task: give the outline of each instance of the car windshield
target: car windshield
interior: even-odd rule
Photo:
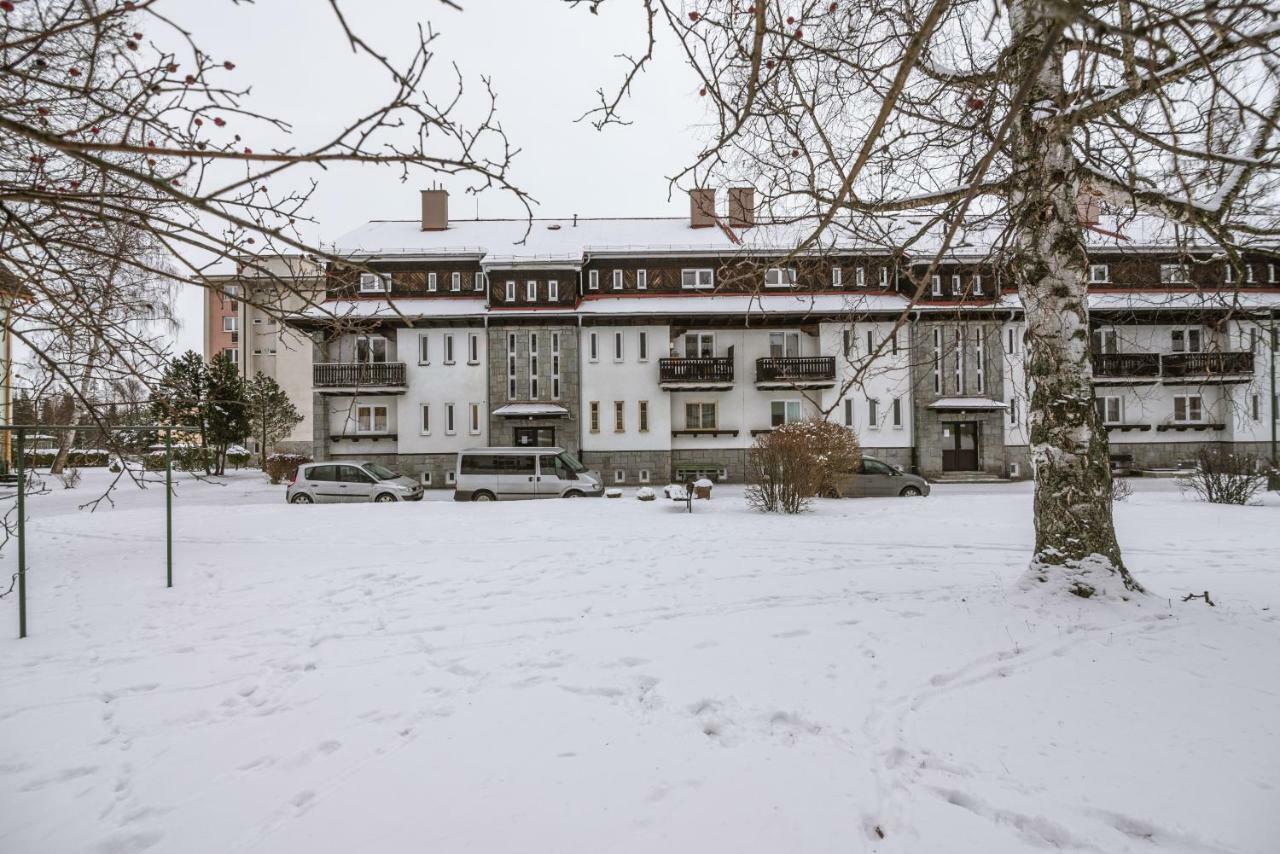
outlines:
[[[586,467],[568,452],[562,452],[557,455],[557,459],[563,463],[571,471],[578,473],[586,471]]]
[[[388,480],[398,478],[399,474],[375,463],[368,463],[363,466],[364,470],[375,476],[379,480]]]

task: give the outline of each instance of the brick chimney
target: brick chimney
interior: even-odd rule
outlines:
[[[1098,226],[1101,209],[1102,195],[1089,187],[1082,187],[1078,193],[1076,201],[1078,219],[1081,226],[1087,227]]]
[[[421,190],[421,226],[423,231],[429,231],[444,230],[448,228],[448,191],[441,189]]]
[[[715,215],[716,191],[711,188],[695,188],[689,191],[690,199],[690,226],[694,229],[715,226]]]
[[[755,223],[755,211],[754,188],[750,187],[729,188],[729,225],[738,228],[752,227]]]

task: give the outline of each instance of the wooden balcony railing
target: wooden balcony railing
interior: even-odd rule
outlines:
[[[327,387],[393,387],[406,385],[406,363],[396,362],[389,363],[318,363],[313,365],[313,385],[318,388]]]
[[[1211,352],[1165,354],[1162,358],[1164,377],[1185,377],[1250,374],[1254,373],[1254,354],[1246,351],[1236,352],[1211,351]]]
[[[835,377],[835,356],[818,356],[814,357],[767,357],[756,359],[756,383],[833,381]]]
[[[1095,376],[1112,377],[1156,377],[1160,375],[1160,355],[1156,353],[1096,353],[1092,354],[1093,372]]]
[[[697,383],[701,382],[722,383],[731,383],[734,379],[734,366],[732,358],[661,358],[659,361],[660,383]]]

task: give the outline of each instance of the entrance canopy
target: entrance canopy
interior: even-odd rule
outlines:
[[[510,403],[500,407],[494,411],[494,415],[506,417],[546,417],[555,418],[567,416],[570,412],[564,407],[559,405],[546,403]]]
[[[928,409],[940,411],[989,411],[1004,410],[1008,408],[1006,403],[988,398],[978,397],[955,397],[953,398],[942,398],[928,405]]]

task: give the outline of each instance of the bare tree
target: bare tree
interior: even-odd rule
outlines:
[[[5,4],[0,23],[0,262],[32,296],[12,321],[11,333],[71,390],[82,388],[83,364],[71,368],[40,348],[41,335],[74,336],[97,354],[146,350],[133,329],[92,308],[94,298],[75,292],[75,314],[59,307],[68,290],[80,289],[86,269],[116,281],[167,281],[221,290],[228,279],[211,275],[220,266],[233,265],[267,285],[254,293],[275,295],[274,302],[257,306],[279,317],[290,296],[319,311],[310,288],[301,290],[271,261],[301,254],[322,262],[339,260],[301,235],[318,171],[346,165],[391,168],[405,181],[426,176],[457,176],[475,193],[490,187],[513,195],[528,208],[530,200],[508,177],[514,151],[498,122],[490,82],[482,77],[477,100],[455,66],[438,85],[432,44],[438,36],[429,23],[419,23],[416,48],[404,64],[394,63],[360,34],[337,0],[327,3],[354,55],[381,71],[387,86],[385,99],[363,114],[350,116],[334,136],[277,147],[257,142],[290,133],[288,117],[255,113],[246,97],[249,87],[231,57],[215,56],[170,16],[177,0],[50,0]],[[431,8],[456,15],[458,4],[441,0]],[[120,239],[146,252],[120,251]]]
[[[747,179],[765,191],[764,206],[773,219],[806,224],[795,254],[829,244],[832,233],[846,234],[928,263],[922,274],[912,274],[916,297],[951,248],[967,240],[989,242],[992,262],[1015,281],[1027,322],[1025,335],[1031,455],[1035,474],[1035,549],[1029,576],[1084,597],[1104,592],[1109,581],[1135,593],[1143,590],[1124,565],[1114,531],[1106,438],[1093,404],[1086,283],[1087,256],[1079,208],[1105,203],[1115,212],[1153,212],[1183,227],[1177,234],[1216,244],[1227,263],[1240,269],[1242,251],[1275,251],[1280,95],[1280,10],[1272,3],[1238,0],[1206,5],[1167,0],[1102,2],[1021,0],[997,4],[966,0],[754,0],[709,0],[689,5],[672,0],[634,0],[643,11],[646,35],[618,87],[600,92],[600,105],[586,116],[600,128],[622,121],[621,105],[668,35],[696,73],[712,119],[711,141],[673,182]],[[606,0],[582,0],[593,12]]]

